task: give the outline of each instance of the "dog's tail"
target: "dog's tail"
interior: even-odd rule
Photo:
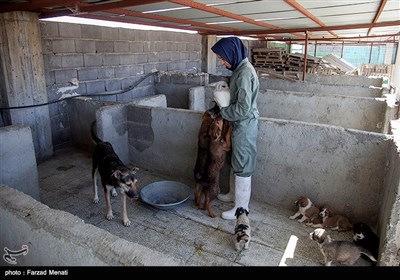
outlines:
[[[376,262],[377,262],[377,261],[371,253],[367,250],[363,248],[361,248],[360,251],[361,254],[363,254],[368,257],[371,261]]]
[[[95,129],[96,125],[96,121],[93,121],[91,125],[91,136],[93,141],[97,143],[95,144],[102,142],[103,142],[96,134]]]

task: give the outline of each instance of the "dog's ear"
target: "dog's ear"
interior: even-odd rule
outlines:
[[[119,170],[117,170],[113,172],[112,175],[114,177],[118,180],[120,179],[121,175],[121,171]]]
[[[240,216],[240,208],[237,208],[235,212],[235,216],[238,217],[239,214]]]
[[[248,216],[249,212],[249,211],[245,209],[246,216]]]
[[[130,168],[134,175],[135,173],[136,175],[137,171],[141,170],[137,167],[133,167],[131,168]]]

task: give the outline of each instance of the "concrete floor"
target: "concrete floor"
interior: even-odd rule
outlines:
[[[105,201],[103,192],[99,188],[99,197],[100,201],[97,205],[92,202],[93,196],[91,177],[91,156],[73,148],[66,148],[57,151],[52,159],[39,164],[40,195],[41,202],[52,208],[69,212],[83,219],[85,223],[92,224],[124,239],[135,242],[163,253],[179,261],[184,265],[191,266],[277,266],[281,265],[294,266],[320,266],[323,258],[316,243],[309,238],[309,234],[313,229],[288,218],[295,212],[294,205],[287,205],[285,209],[278,209],[252,199],[250,205],[250,217],[252,232],[252,239],[248,250],[244,250],[240,252],[235,251],[233,237],[235,222],[224,220],[219,217],[210,218],[205,210],[199,210],[194,205],[193,195],[186,202],[171,210],[160,210],[147,205],[140,201],[128,201],[128,216],[131,222],[131,227],[126,227],[122,225],[120,197],[111,197],[114,215],[114,219],[110,221],[105,219]],[[142,169],[137,172],[139,188],[156,181],[165,180],[176,180],[193,187],[194,183],[174,178],[163,177]],[[212,203],[215,210],[218,214],[233,207],[232,203],[223,203],[217,200]],[[340,240],[351,240],[351,232],[342,233],[332,232],[332,238]],[[360,258],[355,265],[369,267],[370,263]]]

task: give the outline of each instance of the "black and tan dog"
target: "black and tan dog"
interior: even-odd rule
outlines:
[[[97,204],[99,200],[97,188],[97,175],[100,174],[101,181],[103,186],[105,195],[107,210],[106,218],[109,220],[113,219],[113,214],[110,201],[110,190],[113,196],[117,195],[115,188],[119,189],[122,195],[121,197],[123,216],[123,222],[124,226],[130,226],[130,220],[128,219],[126,205],[126,196],[132,199],[138,200],[138,195],[136,187],[137,179],[135,174],[139,168],[129,168],[123,164],[109,142],[105,142],[98,138],[95,132],[96,121],[91,124],[91,135],[93,140],[96,144],[92,159],[93,160],[92,177],[93,181],[94,197],[93,202]]]

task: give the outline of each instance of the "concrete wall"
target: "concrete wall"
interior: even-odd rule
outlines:
[[[129,158],[128,154],[127,137],[127,129],[126,125],[127,113],[126,105],[131,104],[135,104],[148,106],[165,107],[167,103],[165,95],[154,95],[145,97],[137,98],[128,103],[121,104],[117,102],[93,100],[92,98],[77,97],[68,101],[70,114],[70,123],[72,142],[74,146],[85,151],[93,151],[94,147],[94,143],[91,138],[90,128],[92,121],[97,120],[97,131],[98,135],[103,141],[107,141],[113,144],[114,149],[123,162],[128,162]]]
[[[155,94],[154,76],[150,76],[133,89],[128,88],[146,75],[156,71],[191,71],[196,73],[201,67],[201,36],[197,34],[155,31],[137,30],[68,23],[46,22],[40,22],[47,94],[50,102],[74,95],[96,95],[116,93],[127,89],[126,93],[108,96],[94,97],[106,101],[128,102],[135,98]],[[64,104],[60,102],[49,106],[53,138],[56,148],[69,144],[69,113]]]
[[[389,120],[386,120],[386,111],[396,110],[387,106],[385,100],[365,97],[358,97],[338,95],[318,94],[299,92],[293,92],[267,89],[260,92],[257,103],[261,117],[291,120],[332,125],[374,132],[387,132]],[[205,87],[199,86],[189,89],[189,109],[203,111],[209,108],[213,107],[212,87]]]
[[[383,134],[371,133],[325,125],[319,125],[299,122],[260,118],[260,130],[258,140],[258,155],[256,172],[253,177],[252,198],[279,207],[291,207],[293,202],[301,195],[307,195],[317,204],[328,204],[336,211],[347,214],[354,221],[365,221],[373,225],[377,223],[379,207],[383,192],[386,157],[388,145],[387,137]],[[197,135],[203,113],[180,109],[146,107],[129,105],[127,114],[129,157],[133,164],[156,172],[178,178],[193,179],[193,171],[197,153]],[[221,181],[229,181],[226,173]],[[369,207],[364,207],[367,200]]]
[[[93,151],[94,147],[94,143],[91,139],[90,130],[91,123],[96,120],[96,111],[101,107],[109,105],[116,104],[116,102],[95,100],[91,98],[77,97],[78,98],[71,99],[67,101],[68,103],[69,121],[66,127],[65,132],[65,139],[69,140],[74,146],[82,150],[89,151]],[[71,139],[70,140],[66,137],[70,135]]]
[[[63,211],[52,209],[47,206],[20,192],[4,185],[0,185],[0,220],[2,225],[0,229],[0,247],[12,250],[20,250],[24,244],[28,246],[28,251],[26,255],[16,256],[16,266],[151,266],[175,266],[181,264],[177,260],[136,243],[127,241],[95,226],[86,223],[78,217]],[[2,258],[0,262],[2,266],[11,266]]]
[[[372,88],[356,85],[327,84],[321,84],[313,82],[293,81],[275,79],[265,78],[260,78],[260,90],[272,89],[285,91],[289,91],[304,92],[318,94],[324,94],[343,95],[347,96],[370,97],[382,97],[382,88]]]
[[[39,186],[37,166],[31,130],[29,126],[15,125],[0,128],[0,184],[6,184],[11,187],[27,194],[38,200],[40,199],[39,192]],[[2,227],[6,227],[1,219]]]
[[[371,87],[369,86],[376,87],[382,87],[383,83],[383,78],[379,77],[370,78],[365,76],[342,75],[331,75],[313,74],[307,73],[306,77],[306,81],[320,84],[331,85],[346,85],[350,86]]]
[[[159,72],[157,78],[155,88],[155,93],[160,94],[166,95],[167,99],[167,103],[169,108],[177,108],[188,109],[190,101],[189,100],[189,91],[191,87],[198,86],[203,86],[208,84],[208,74],[204,73],[166,72]]]
[[[303,93],[273,90],[268,90],[259,93],[258,106],[261,116],[269,118],[274,118],[332,125],[374,132],[383,132],[385,117],[385,113],[388,108],[385,101],[367,97],[355,97],[351,96],[307,93]]]
[[[380,237],[381,242],[380,247],[380,264],[387,266],[400,266],[400,223],[399,219],[400,215],[400,120],[392,121],[392,126],[395,127],[394,134],[395,143],[391,143],[390,148],[387,154],[387,170],[385,178],[385,186],[380,211],[378,228],[377,232]]]

